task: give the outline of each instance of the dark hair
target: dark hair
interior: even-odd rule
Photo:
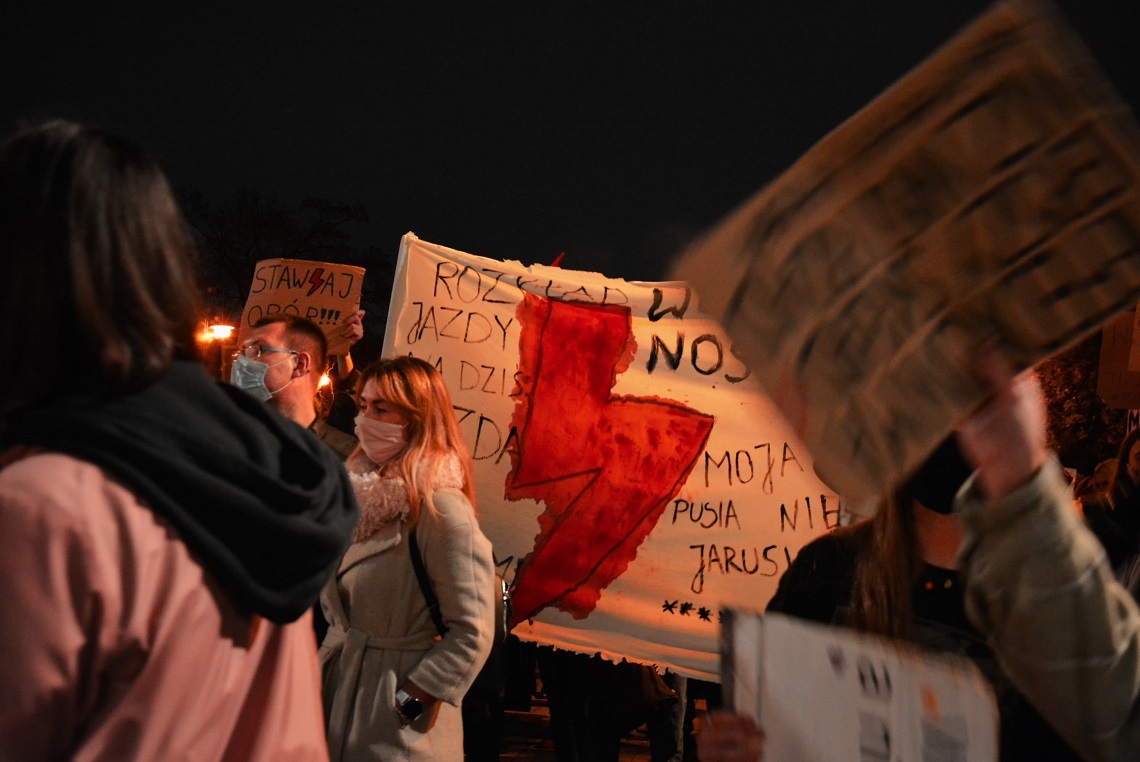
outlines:
[[[922,567],[914,516],[914,497],[904,485],[885,497],[874,516],[869,521],[870,542],[857,558],[850,605],[850,625],[855,629],[883,636],[907,640],[913,636],[913,589]],[[854,531],[855,527],[833,531]]]
[[[1134,446],[1140,439],[1140,427],[1128,433],[1122,442],[1116,460],[1116,467],[1108,493],[1113,500],[1120,492],[1120,483],[1123,478],[1131,481],[1128,470],[1129,455]],[[1132,490],[1124,490],[1129,492]]]
[[[0,376],[0,416],[35,406],[67,393],[112,394],[147,385],[165,374],[173,360],[195,358],[194,334],[198,291],[193,277],[192,246],[168,183],[156,164],[136,145],[100,130],[68,122],[55,121],[21,131],[0,147],[0,289],[5,325],[0,353],[10,364]]]
[[[286,348],[309,352],[311,356],[315,371],[318,376],[326,370],[328,347],[327,340],[321,328],[310,319],[288,313],[276,313],[262,317],[255,322],[251,327],[256,328],[280,322],[286,326],[286,336],[293,345]]]

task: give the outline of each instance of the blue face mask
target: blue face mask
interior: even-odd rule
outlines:
[[[268,401],[275,394],[281,391],[292,383],[292,377],[284,386],[270,392],[265,382],[266,375],[271,365],[258,360],[253,360],[239,354],[235,360],[231,369],[230,383],[240,389],[245,391],[261,401]],[[281,361],[287,361],[288,357]]]

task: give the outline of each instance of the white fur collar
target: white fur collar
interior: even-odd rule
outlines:
[[[396,521],[405,522],[410,514],[410,504],[407,490],[402,479],[398,477],[382,477],[377,469],[364,473],[354,473],[350,468],[349,475],[360,509],[360,520],[354,532],[353,542],[357,543],[366,540],[386,525]],[[432,489],[462,489],[464,482],[462,466],[458,457],[452,453],[444,459],[441,470]]]

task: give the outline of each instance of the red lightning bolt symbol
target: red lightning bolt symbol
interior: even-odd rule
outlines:
[[[313,272],[308,282],[312,284],[312,288],[308,292],[307,296],[313,295],[321,286],[324,282],[323,273],[323,268],[316,268]]]
[[[616,396],[611,391],[617,377],[629,367],[634,349],[629,308],[559,303],[527,295],[517,311],[521,327],[519,393],[512,423],[520,434],[505,493],[509,499],[533,498],[546,504],[535,545],[516,573],[512,602],[516,623],[553,604],[581,619],[592,611],[603,589],[620,576],[690,473],[712,430],[713,418],[677,403],[654,397]]]

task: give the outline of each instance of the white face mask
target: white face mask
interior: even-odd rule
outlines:
[[[368,418],[363,415],[358,415],[355,419],[355,433],[367,457],[378,466],[384,466],[403,450],[407,443],[405,436],[405,426]]]

